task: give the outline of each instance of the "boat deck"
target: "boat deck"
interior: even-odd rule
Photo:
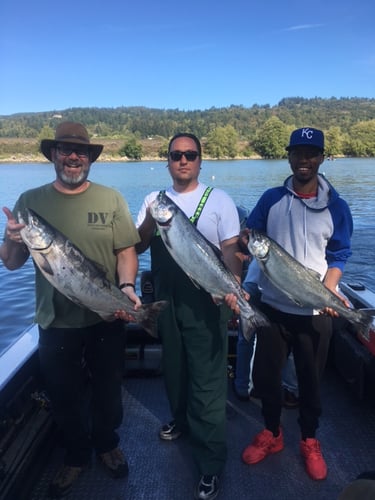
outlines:
[[[310,479],[305,472],[299,453],[299,430],[297,422],[298,410],[283,410],[282,418],[285,446],[283,451],[267,458],[257,465],[249,466],[241,462],[241,452],[255,434],[263,428],[263,424],[258,399],[241,402],[232,394],[230,378],[228,382],[227,416],[229,453],[225,471],[221,478],[219,499],[232,500],[249,497],[255,500],[288,500],[292,498],[308,500],[335,500],[342,489],[362,471],[375,469],[375,412],[374,403],[370,401],[359,401],[349,390],[336,370],[328,366],[322,384],[323,414],[318,435],[328,467],[328,476],[326,480],[317,482]],[[158,429],[171,418],[163,384],[163,376],[150,377],[129,377],[125,379],[123,397],[125,413],[123,423],[120,429],[122,447],[128,459],[130,471],[128,478],[114,480],[108,477],[97,461],[93,458],[92,465],[78,480],[68,499],[73,500],[186,500],[191,500],[197,477],[191,460],[188,442],[183,437],[173,442],[162,442],[158,437]],[[62,461],[62,450],[55,447],[27,500],[40,500],[46,498],[48,485]]]

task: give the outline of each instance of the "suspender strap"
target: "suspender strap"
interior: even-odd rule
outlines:
[[[190,216],[190,221],[195,225],[196,225],[204,207],[210,194],[213,189],[212,187],[207,187],[204,193],[203,194],[194,214],[191,218]]]
[[[201,198],[201,199],[196,209],[194,214],[189,219],[196,227],[199,218],[206,203],[209,196],[213,189],[212,187],[207,187]],[[160,232],[157,230],[155,234],[155,236],[160,236]],[[165,189],[159,192],[164,195],[165,191]]]

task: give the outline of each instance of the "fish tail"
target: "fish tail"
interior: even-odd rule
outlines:
[[[246,340],[249,341],[251,340],[255,333],[257,328],[265,326],[269,326],[269,321],[267,317],[260,311],[253,308],[254,312],[253,316],[246,317],[242,315],[240,317],[241,326],[243,334]]]
[[[362,336],[367,340],[370,340],[370,330],[373,323],[374,317],[374,311],[372,308],[370,312],[370,310],[369,310],[364,309],[360,310],[360,316],[358,333]]]
[[[155,338],[158,338],[157,319],[160,312],[167,307],[168,301],[161,300],[163,301],[158,301],[145,304],[142,305],[142,309],[143,313],[139,323],[145,331]]]

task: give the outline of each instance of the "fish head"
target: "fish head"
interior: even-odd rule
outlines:
[[[157,196],[157,197],[150,205],[150,212],[155,221],[160,225],[168,225],[173,218],[176,212],[176,207],[175,203],[162,192]]]
[[[270,242],[268,238],[264,234],[257,230],[253,229],[250,232],[249,237],[248,248],[250,252],[255,258],[259,260],[266,260],[269,253],[270,247]]]
[[[37,215],[32,209],[26,209],[27,222],[24,220],[22,214],[18,212],[18,222],[25,224],[25,227],[21,229],[20,233],[24,242],[30,250],[40,251],[45,250],[52,244],[53,238],[50,228],[41,217]]]

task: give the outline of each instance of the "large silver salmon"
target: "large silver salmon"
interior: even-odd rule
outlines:
[[[110,321],[115,319],[114,314],[115,310],[123,310],[132,315],[135,319],[150,335],[157,337],[157,329],[156,322],[158,313],[167,306],[167,301],[162,301],[145,304],[135,311],[133,302],[105,277],[104,271],[97,265],[89,259],[71,242],[61,233],[31,209],[27,209],[27,223],[22,219],[22,215],[18,214],[19,222],[27,225],[20,231],[23,240],[30,252],[31,256],[45,278],[61,293],[73,302],[79,305],[97,313],[103,320]]]
[[[346,307],[337,296],[322,283],[317,272],[307,268],[288,253],[275,241],[261,232],[253,229],[250,233],[248,247],[250,252],[257,260],[261,269],[268,278],[273,284],[277,288],[296,304],[301,307],[308,307],[318,310],[322,310],[327,307],[335,310],[339,315],[343,317],[351,323],[357,326],[359,331],[365,338],[369,338],[369,329],[373,319],[372,315],[373,311],[359,310]]]
[[[186,215],[163,191],[158,196],[150,206],[150,212],[156,223],[162,239],[167,249],[174,260],[190,278],[196,286],[200,286],[214,298],[222,301],[226,294],[232,293],[236,296],[240,310],[240,317],[242,328],[245,337],[248,341],[257,327],[269,324],[267,318],[258,310],[247,302],[241,287],[233,274],[226,266],[218,254],[218,250],[199,232]]]

